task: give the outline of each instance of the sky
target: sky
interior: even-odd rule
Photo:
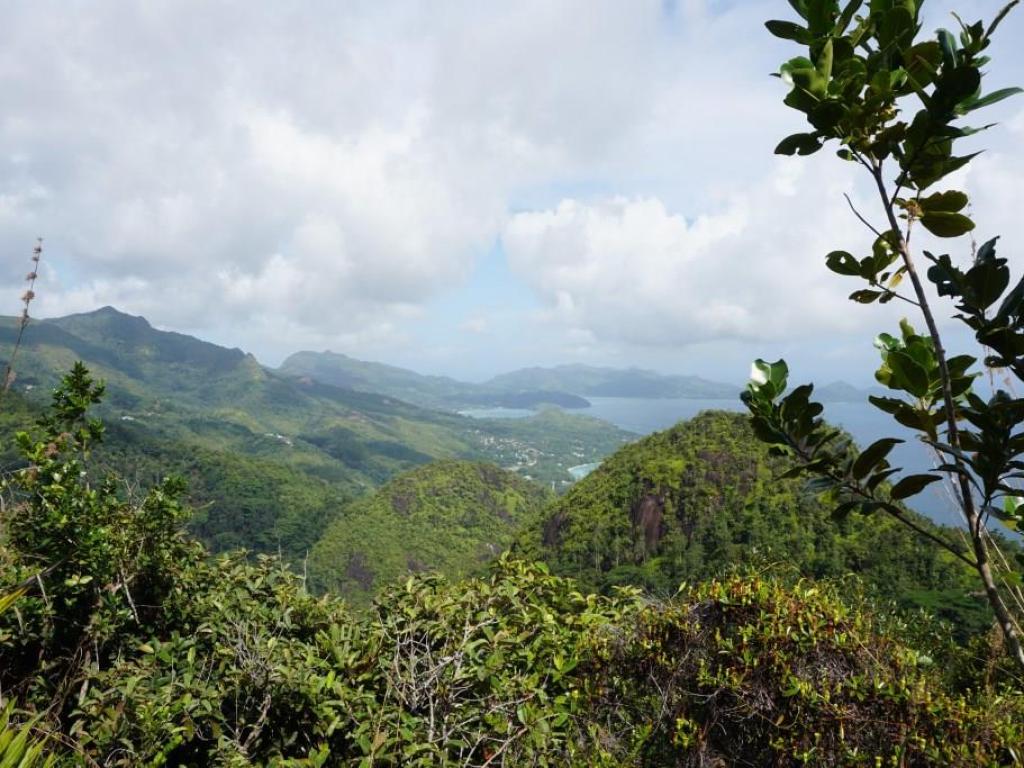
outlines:
[[[783,136],[803,130],[802,116],[781,104],[786,88],[769,74],[797,51],[764,31],[764,20],[792,15],[782,0],[594,0],[298,2],[8,0],[0,11],[0,312],[15,315],[34,239],[46,238],[33,315],[51,317],[111,305],[167,328],[246,350],[272,366],[299,349],[325,350],[473,380],[524,366],[569,363],[644,367],[740,383],[754,357],[786,357],[800,378],[868,383],[877,358],[870,340],[899,321],[900,307],[861,307],[844,298],[859,285],[828,272],[822,256],[837,248],[866,253],[872,237],[847,209],[843,194],[872,211],[872,191],[852,168],[825,151],[809,159],[776,157],[772,149]],[[975,142],[988,151],[952,182],[970,192],[979,240],[999,234],[1013,266],[1024,236],[1019,197],[1024,186],[1024,100],[1023,96],[988,110],[998,125]],[[1024,83],[1024,9],[1017,8],[997,34],[986,90]],[[999,2],[929,0],[926,29],[955,25],[953,7],[967,20],[993,17]],[[969,241],[922,242],[964,260]]]

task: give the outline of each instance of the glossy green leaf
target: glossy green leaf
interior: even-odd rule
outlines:
[[[919,199],[918,203],[924,211],[929,213],[940,212],[946,212],[953,213],[961,211],[969,202],[968,196],[963,192],[955,190],[935,193],[926,197]]]
[[[962,106],[965,113],[973,111],[980,108],[990,106],[1006,99],[1024,92],[1024,89],[1017,87],[1011,87],[995,91],[985,96],[974,98]]]
[[[821,149],[822,145],[817,134],[805,133],[797,133],[789,136],[781,141],[777,146],[775,150],[775,154],[789,156],[798,155],[805,156],[813,154]]]
[[[930,232],[939,237],[948,238],[959,237],[973,230],[976,226],[972,220],[962,214],[943,211],[927,212],[920,220],[922,225]]]
[[[941,476],[926,474],[909,475],[901,479],[893,488],[891,492],[892,499],[900,500],[908,498],[919,493],[929,485],[942,479]]]
[[[894,446],[905,441],[894,438],[883,438],[876,441],[862,451],[855,461],[852,467],[852,474],[858,480],[862,479],[890,453]]]
[[[929,380],[928,373],[917,360],[905,351],[899,350],[888,354],[886,361],[895,378],[893,382],[898,389],[902,389],[917,397],[924,397],[929,391]]]
[[[766,28],[775,36],[782,39],[791,40],[803,44],[809,44],[813,39],[808,29],[792,22],[780,20],[772,20],[765,23]]]
[[[838,274],[848,276],[857,276],[860,272],[860,262],[851,254],[845,251],[833,251],[826,256],[826,265],[832,271]]]
[[[849,299],[856,302],[864,304],[870,304],[877,300],[884,295],[883,291],[865,289],[861,289],[850,294]]]

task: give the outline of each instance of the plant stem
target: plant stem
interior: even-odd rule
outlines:
[[[5,368],[3,379],[0,383],[0,400],[8,391],[14,380],[15,371],[14,364],[23,339],[24,333],[29,322],[29,310],[34,294],[34,288],[37,277],[40,258],[42,254],[42,238],[39,238],[33,251],[32,268],[27,279],[28,288],[22,300],[23,310],[19,322],[19,328],[13,348]]]
[[[933,343],[940,374],[947,429],[947,441],[957,452],[961,448],[950,375],[942,340],[924,288],[917,270],[906,238],[901,230],[886,190],[881,161],[872,163],[871,169],[891,230],[898,240],[897,247],[916,294],[919,306]],[[983,583],[987,598],[999,624],[1011,654],[1020,667],[1024,669],[1024,649],[1014,621],[1000,594],[991,570],[989,554],[982,534],[984,522],[975,505],[968,480],[964,472],[957,472],[961,508],[967,522],[975,558],[975,567]],[[966,470],[959,455],[953,454],[954,461],[960,469]]]

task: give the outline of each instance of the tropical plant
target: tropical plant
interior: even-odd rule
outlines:
[[[0,710],[0,766],[7,768],[26,768],[47,767],[55,764],[55,757],[44,752],[46,742],[33,737],[32,730],[33,722],[18,724],[12,722],[13,707],[9,704]],[[23,588],[0,594],[0,616],[12,608],[24,594]]]
[[[775,150],[782,155],[809,155],[836,141],[840,158],[863,168],[877,194],[882,223],[878,226],[854,208],[854,212],[876,237],[871,253],[861,259],[846,251],[828,253],[825,264],[835,273],[867,282],[849,298],[862,304],[902,301],[919,313],[927,329],[921,334],[906,320],[897,335],[881,334],[876,341],[883,360],[875,378],[897,396],[869,399],[903,426],[916,430],[939,457],[935,473],[900,476],[887,458],[899,439],[883,438],[859,452],[821,419],[822,405],[811,400],[812,386],[804,385],[785,395],[788,370],[785,362],[755,361],[745,399],[760,437],[799,461],[793,472],[811,475],[810,488],[834,498],[837,517],[853,512],[889,514],[944,548],[976,570],[1011,654],[1023,668],[1019,582],[1005,572],[987,526],[994,518],[1012,528],[1024,523],[1024,499],[1017,483],[1024,475],[1024,400],[998,387],[987,400],[972,386],[979,375],[974,356],[948,354],[910,238],[919,226],[939,238],[956,238],[975,230],[964,191],[936,187],[978,154],[954,155],[956,142],[991,126],[963,126],[961,119],[1021,91],[1015,87],[982,92],[982,77],[993,33],[1018,0],[1007,5],[990,24],[960,22],[960,35],[940,29],[934,39],[920,38],[923,0],[851,0],[840,7],[838,0],[790,0],[800,21],[768,21],[767,28],[776,36],[807,47],[807,54],[784,62],[778,75],[791,87],[784,104],[803,113],[814,130],[786,137]],[[1013,285],[1006,258],[997,257],[995,237],[972,251],[969,265],[960,266],[949,256],[922,252],[938,296],[955,301],[956,319],[969,326],[984,353],[984,367],[1004,369],[1024,381],[1024,279]],[[967,548],[916,525],[899,503],[946,477],[966,523]],[[906,277],[912,290],[899,290]]]
[[[100,400],[104,388],[78,363],[54,392],[51,408],[39,421],[35,432],[18,432],[15,440],[25,467],[0,480],[0,494],[6,496],[0,523],[3,534],[1,585],[32,589],[19,604],[16,621],[0,616],[0,687],[33,697],[40,708],[59,715],[77,695],[91,670],[104,664],[128,644],[160,624],[161,604],[183,569],[199,560],[201,549],[184,538],[181,529],[186,512],[177,500],[183,490],[181,481],[167,480],[140,497],[133,496],[116,476],[93,484],[86,469],[89,452],[103,437],[103,424],[87,415],[89,408]]]

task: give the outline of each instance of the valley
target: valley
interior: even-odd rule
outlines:
[[[104,465],[144,486],[174,471],[189,479],[198,513],[190,525],[215,552],[244,547],[259,552],[281,552],[292,562],[302,558],[346,501],[362,496],[403,470],[444,458],[485,460],[510,469],[547,487],[562,491],[573,482],[567,467],[604,457],[635,436],[605,422],[548,408],[524,420],[479,420],[407,403],[391,395],[348,389],[305,377],[291,377],[263,367],[250,355],[183,335],[156,330],[144,320],[106,307],[96,312],[34,323],[20,352],[19,376],[11,391],[29,407],[44,404],[51,389],[77,359],[106,384],[106,396],[97,413],[107,421],[109,438],[98,456]],[[14,339],[14,319],[0,320],[0,360]]]

